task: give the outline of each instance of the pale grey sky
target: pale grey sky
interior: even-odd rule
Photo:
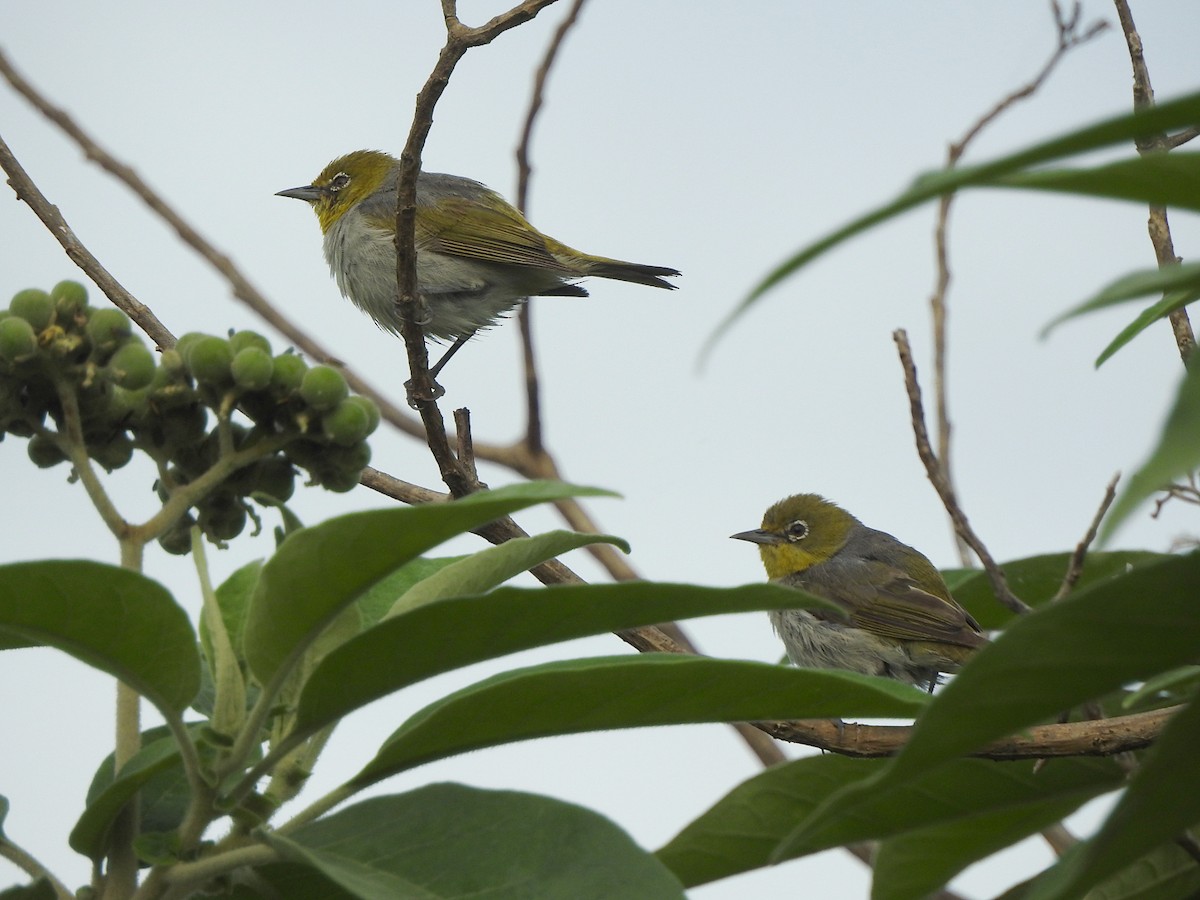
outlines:
[[[726,536],[754,526],[769,503],[796,491],[820,492],[947,566],[955,563],[948,525],[914,451],[891,330],[906,326],[928,376],[933,209],[925,208],[847,245],[769,296],[720,342],[703,373],[695,369],[700,343],[760,275],[795,248],[898,192],[920,171],[941,165],[946,143],[1042,65],[1054,42],[1048,3],[652,3],[611,0],[590,4],[563,51],[535,137],[531,221],[585,251],[681,269],[677,293],[593,281],[590,300],[544,299],[535,304],[549,444],[568,478],[624,494],[591,505],[602,526],[633,543],[632,562],[645,577],[730,585],[762,578],[756,553]],[[308,182],[332,157],[363,146],[400,151],[413,103],[443,40],[438,2],[122,4],[8,2],[2,46],[23,72],[240,264],[257,286],[377,386],[405,380],[403,348],[340,297],[326,271],[315,217],[274,191]],[[1011,193],[963,195],[952,220],[951,395],[960,496],[975,526],[1000,560],[1067,549],[1080,538],[1113,471],[1135,467],[1152,443],[1181,370],[1167,328],[1151,329],[1097,373],[1091,360],[1135,311],[1131,306],[1065,326],[1043,343],[1036,334],[1049,318],[1118,275],[1154,264],[1142,207]],[[594,735],[521,744],[448,760],[383,784],[388,793],[446,779],[560,795],[604,812],[653,849],[757,767],[727,728],[712,726]],[[0,790],[13,804],[5,829],[75,885],[88,868],[65,844],[95,766],[110,747],[112,683],[51,650],[0,653]],[[87,246],[176,333],[262,327],[215,276],[138,203],[7,89],[1,90],[0,133]],[[511,197],[516,179],[513,153],[537,59],[564,9],[555,9],[465,58],[438,108],[425,167],[477,178]],[[0,511],[0,561],[71,555],[115,562],[117,550],[64,470],[36,471],[25,462],[24,441],[0,443],[8,500]],[[1131,76],[1124,43],[1116,27],[1071,55],[1041,93],[985,132],[971,152],[977,161],[1129,108]],[[444,410],[469,405],[478,440],[510,441],[524,423],[516,325],[481,336],[446,369]],[[1194,90],[1199,11],[1191,0],[1164,0],[1133,5],[1159,98]],[[317,792],[359,767],[410,710],[492,668],[446,677],[366,709],[339,729],[313,781]],[[837,851],[690,892],[700,900],[772,894],[866,897],[867,874]],[[47,287],[78,272],[23,204],[0,203],[0,290]],[[699,621],[687,626],[704,650],[717,656],[776,659],[781,651],[763,614]],[[993,894],[1050,860],[1044,847],[1031,841],[954,882],[967,895]],[[385,429],[372,441],[379,469],[440,488],[425,447]],[[1195,521],[1177,509],[1157,522],[1139,514],[1115,544],[1163,550]],[[312,490],[294,501],[305,521],[387,503],[365,489],[334,497]],[[146,569],[197,608],[190,565],[153,550]],[[623,653],[618,639],[601,637],[504,661],[505,667],[572,654]],[[265,535],[212,556],[218,577],[271,548]],[[137,517],[153,503],[150,473],[122,472]],[[1188,259],[1200,240],[1195,216],[1173,215],[1177,251]],[[462,2],[461,17],[479,23],[503,4]],[[1111,4],[1089,0],[1084,17],[1114,20]],[[534,531],[557,524],[548,512],[520,517]],[[514,476],[486,468],[485,481],[503,485]],[[0,863],[0,887],[17,873]],[[597,569],[577,553],[581,573]]]

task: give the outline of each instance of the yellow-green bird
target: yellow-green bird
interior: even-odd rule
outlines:
[[[987,642],[977,622],[953,599],[938,571],[923,554],[886,533],[868,527],[840,507],[816,494],[796,494],[775,504],[766,511],[761,528],[730,536],[757,544],[769,579],[834,601],[844,612],[843,618],[825,610],[778,609],[768,614],[794,665],[811,668],[835,668],[888,677],[932,689],[940,673],[956,671],[975,650]]]
[[[529,296],[588,296],[576,280],[591,275],[672,290],[675,286],[663,279],[681,274],[673,268],[638,264],[582,253],[536,230],[515,207],[481,183],[459,176],[421,172],[417,178],[415,231],[417,288],[426,318],[422,323],[426,336],[455,342],[430,372],[435,377],[456,350],[478,330],[490,326]],[[276,195],[304,200],[315,210],[324,238],[324,255],[341,292],[386,331],[400,333],[395,244],[399,160],[381,151],[359,150],[331,161],[311,184],[281,191]]]

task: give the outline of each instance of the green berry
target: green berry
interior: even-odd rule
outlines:
[[[175,344],[174,350],[178,352],[182,360],[186,361],[191,348],[201,340],[210,336],[199,332],[189,332],[180,337]]]
[[[207,412],[205,407],[197,402],[162,412],[157,418],[162,436],[162,445],[170,451],[184,449],[195,446],[204,439],[207,433]]]
[[[30,324],[35,332],[40,332],[46,329],[52,322],[55,310],[54,303],[47,292],[37,289],[27,289],[19,292],[12,298],[9,309],[12,315],[22,318]]]
[[[174,524],[158,538],[159,545],[167,552],[174,555],[187,555],[191,549],[191,540],[190,527],[195,524],[195,519],[188,513]]]
[[[98,361],[103,361],[132,335],[131,324],[127,316],[118,309],[107,307],[92,311],[87,323],[86,331],[92,342]]]
[[[87,290],[81,283],[69,280],[64,280],[55,285],[50,293],[60,324],[70,321],[87,306]]]
[[[307,364],[298,354],[288,352],[274,358],[271,384],[273,391],[284,397],[289,396],[299,390],[305,374],[308,370]]]
[[[270,344],[266,338],[254,331],[240,331],[230,334],[229,340],[235,354],[248,347],[256,347],[269,355],[271,351]]]
[[[252,487],[253,492],[263,494],[285,503],[293,494],[295,485],[295,469],[289,460],[280,456],[275,456],[259,462],[254,468],[254,481]]]
[[[348,396],[348,387],[341,373],[329,366],[319,365],[310,369],[304,374],[299,391],[301,398],[316,411],[323,412],[332,409]]]
[[[37,349],[37,340],[33,328],[29,322],[23,318],[15,316],[10,317],[0,321],[0,358],[10,361],[17,361],[31,356]]]
[[[236,352],[231,363],[231,373],[236,385],[244,390],[257,391],[264,389],[271,384],[274,365],[269,352],[258,346],[246,346]]]
[[[229,383],[231,376],[230,368],[233,357],[232,348],[227,340],[210,336],[198,341],[190,347],[184,358],[190,371],[199,383],[222,385]]]
[[[349,447],[363,440],[368,434],[370,427],[370,419],[368,411],[360,404],[352,402],[355,398],[351,397],[342,401],[322,418],[322,430],[326,437],[334,443],[344,447]]]
[[[39,468],[50,468],[66,460],[66,456],[54,438],[45,434],[35,434],[29,440],[27,446],[27,452],[31,461]]]
[[[156,367],[153,353],[138,341],[131,341],[118,349],[107,363],[114,384],[129,390],[137,390],[149,385],[154,377]]]
[[[380,423],[381,417],[379,409],[374,401],[366,397],[359,395],[353,395],[348,398],[346,402],[354,403],[364,409],[367,414],[369,422],[368,429],[365,436],[374,432]]]
[[[122,468],[132,460],[133,445],[129,438],[122,432],[116,434],[109,440],[103,443],[88,446],[88,452],[90,457],[109,472]]]
[[[216,541],[225,541],[237,537],[245,528],[247,517],[245,506],[240,499],[231,495],[219,494],[210,496],[198,509],[198,524],[207,537]]]

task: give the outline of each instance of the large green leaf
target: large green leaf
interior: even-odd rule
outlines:
[[[1169,721],[1157,743],[1148,751],[1121,798],[1099,831],[1075,853],[1035,881],[1029,900],[1045,900],[1080,896],[1090,887],[1115,874],[1158,846],[1168,843],[1200,821],[1200,767],[1197,763],[1197,748],[1200,744],[1200,701],[1194,700]]]
[[[511,791],[487,791],[455,784],[435,784],[404,794],[369,799],[302,827],[284,837],[270,833],[264,837],[288,859],[306,864],[361,900],[452,900],[529,900],[634,900],[683,899],[682,888],[669,871],[610,821],[595,812],[559,800]]]
[[[1196,613],[1196,597],[1200,595],[1200,553],[1137,568],[1122,577],[1101,582],[1015,621],[996,641],[980,650],[923,712],[905,749],[878,775],[850,787],[829,799],[791,839],[799,845],[820,841],[824,832],[834,832],[867,805],[883,801],[901,784],[983,745],[1132,682],[1191,661],[1200,645],[1200,617]]]
[[[293,740],[311,733],[367,703],[432,675],[533,647],[606,632],[703,615],[800,606],[830,606],[828,602],[793,589],[765,583],[735,588],[701,588],[690,585],[635,583],[556,586],[535,589],[503,588],[481,597],[454,598],[423,605],[386,620],[329,654],[312,673],[299,700]]]
[[[195,634],[185,612],[162,586],[137,572],[90,561],[66,560],[16,563],[0,567],[0,632],[61,650],[94,667],[115,676],[164,711],[179,712],[186,708],[200,688],[200,663]]]
[[[801,268],[840,244],[872,227],[897,216],[929,200],[965,187],[994,184],[1002,177],[1030,167],[1175,128],[1190,126],[1200,121],[1200,91],[1150,108],[1119,116],[1042,142],[988,163],[936,172],[920,177],[911,188],[895,199],[866,213],[802,249],[785,260],[765,276],[721,323],[707,341],[703,352],[707,353],[721,333],[766,293],[793,275]]]
[[[514,539],[497,546],[487,548],[449,565],[417,583],[400,597],[389,613],[393,615],[442,598],[484,593],[540,563],[584,546],[601,543],[619,546],[628,554],[628,543],[614,536],[557,530],[534,536]]]
[[[1166,845],[1153,851],[1119,873],[1087,892],[1087,900],[1195,900],[1200,894],[1200,868],[1194,858],[1177,845]]]
[[[1002,817],[1034,816],[1048,806],[1069,810],[1090,797],[1121,784],[1122,771],[1106,761],[1057,760],[1035,775],[1032,763],[995,763],[978,760],[959,760],[901,787],[884,802],[863,807],[857,815],[841,823],[840,831],[823,834],[820,841],[804,844],[788,842],[802,820],[836,790],[883,770],[887,760],[859,760],[829,756],[807,758],[772,767],[735,788],[657,853],[688,887],[795,857],[854,842],[922,833],[940,828],[965,831],[981,843],[991,841],[993,850],[1036,830],[1036,824],[1005,832],[998,828]],[[976,846],[979,856],[991,850]],[[959,847],[960,853],[968,854],[970,847]]]
[[[676,724],[833,717],[838,715],[895,718],[913,717],[929,700],[923,692],[898,682],[836,670],[804,670],[762,663],[668,654],[650,654],[561,661],[503,673],[443,698],[417,712],[388,738],[374,759],[349,784],[359,789],[403,770],[466,751],[525,739],[610,729]]]
[[[418,557],[381,579],[364,592],[356,602],[364,628],[368,627],[380,621],[394,605],[398,598],[410,589],[417,583],[449,565],[467,557],[462,555],[451,557]]]
[[[477,493],[456,501],[411,508],[396,508],[351,514],[291,534],[262,569],[249,610],[245,630],[245,654],[252,673],[265,685],[289,659],[295,659],[333,618],[372,585],[413,558],[452,537],[529,506],[563,497],[606,493],[556,482],[529,482]]]
[[[1011,793],[986,798],[982,803],[971,803],[980,794],[974,777],[966,787],[968,792],[959,796],[923,792],[913,798],[915,803],[950,802],[960,805],[965,813],[935,825],[902,831],[881,842],[874,857],[872,900],[900,900],[927,897],[968,866],[1063,819],[1093,797],[1120,786],[1123,772],[1114,764],[1083,760],[1055,760],[1039,772],[1032,772],[1032,764],[984,763],[979,773],[986,779],[1001,771],[1007,776],[1014,767],[1020,770]],[[919,783],[941,782],[942,769]]]
[[[1051,600],[1059,590],[1068,567],[1071,553],[1054,553],[1025,558],[1002,564],[1001,568],[1012,591],[1030,606],[1038,607]],[[980,569],[943,571],[954,598],[968,610],[986,630],[1006,626],[1016,615],[996,599],[986,572]],[[1074,589],[1078,590],[1125,574],[1135,567],[1172,558],[1169,554],[1146,551],[1113,551],[1109,552],[1092,552],[1087,555],[1081,576]]]
[[[1129,478],[1104,522],[1100,534],[1101,543],[1107,540],[1146,498],[1163,489],[1174,480],[1194,471],[1200,466],[1200,369],[1186,373],[1158,442],[1147,461]]]

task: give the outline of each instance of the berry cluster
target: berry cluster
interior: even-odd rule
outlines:
[[[265,502],[286,502],[294,490],[295,467],[306,469],[312,482],[338,492],[352,489],[371,456],[366,439],[380,422],[378,408],[367,398],[350,396],[343,376],[330,366],[309,366],[292,351],[273,356],[267,339],[251,331],[237,332],[225,338],[195,333],[183,336],[174,348],[155,356],[132,331],[129,319],[117,309],[88,307],[84,286],[65,280],[50,292],[28,289],[15,295],[7,311],[0,311],[0,432],[29,438],[28,455],[40,468],[67,461],[80,446],[93,461],[111,472],[129,463],[136,448],[154,459],[161,474],[156,487],[164,504],[176,491],[205,477],[213,485],[194,499],[195,518],[188,512],[159,539],[170,552],[188,552],[188,528],[197,521],[210,540],[229,540],[243,531],[250,511],[246,500],[256,495]],[[226,470],[226,476],[214,480],[211,473]]]

